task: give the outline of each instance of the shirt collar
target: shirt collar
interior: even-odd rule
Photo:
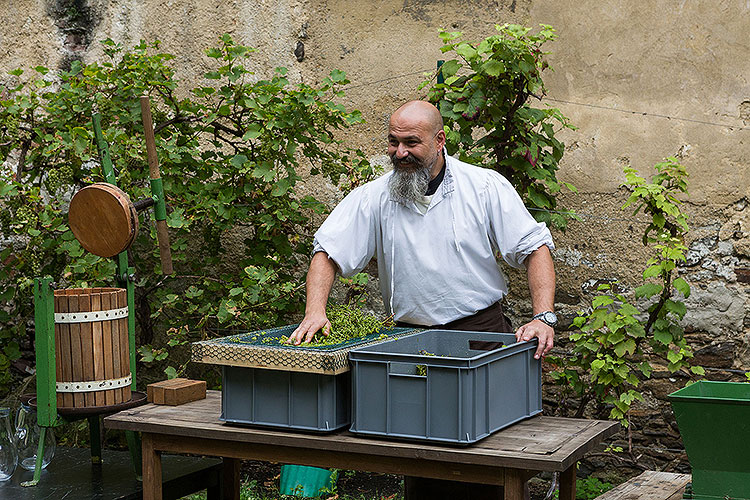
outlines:
[[[452,172],[453,163],[456,161],[454,157],[449,156],[444,146],[443,152],[445,163],[445,173],[444,178],[442,184],[442,194],[446,195],[454,190],[454,180]]]

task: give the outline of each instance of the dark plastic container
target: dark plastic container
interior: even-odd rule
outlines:
[[[332,375],[229,366],[223,366],[222,401],[222,409],[221,420],[231,423],[325,432],[345,427],[351,423],[350,396],[350,372]]]
[[[750,500],[750,462],[747,449],[750,438],[750,384],[713,381],[699,381],[668,395],[692,469],[692,498],[697,500],[724,499]]]
[[[193,343],[191,360],[197,362],[222,365],[222,420],[229,423],[323,432],[331,431],[349,426],[351,422],[351,378],[348,353],[352,348],[384,341],[382,337],[391,338],[410,334],[415,330],[408,328],[387,328],[365,337],[327,346],[295,346],[279,342],[281,337],[288,337],[298,325],[289,325],[284,327],[252,332],[242,332],[231,336]]]
[[[533,358],[538,341],[517,343],[514,334],[437,330],[427,331],[374,345],[355,349],[349,352],[352,369],[353,422],[350,431],[360,434],[458,444],[470,444],[516,422],[541,412],[541,362]]]

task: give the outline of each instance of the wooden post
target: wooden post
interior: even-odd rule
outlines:
[[[524,500],[524,481],[520,470],[505,468],[504,489],[504,500]]]
[[[222,478],[221,482],[222,486],[222,500],[240,500],[240,470],[241,460],[238,459],[223,457]]]
[[[154,216],[159,247],[161,263],[162,274],[169,275],[173,273],[171,254],[166,217],[165,199],[157,156],[149,97],[143,95],[140,100],[145,138],[151,183],[152,195],[155,201],[154,210]]]
[[[162,475],[161,452],[154,448],[153,436],[145,432],[142,436],[142,460],[143,482],[143,500],[162,500]]]
[[[559,500],[575,500],[576,496],[576,485],[577,463],[574,464],[560,474]]]

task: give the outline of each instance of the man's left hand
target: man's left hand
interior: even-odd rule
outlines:
[[[540,320],[532,320],[532,321],[520,327],[515,333],[517,341],[528,341],[535,337],[539,339],[538,347],[534,356],[535,359],[546,356],[553,346],[554,342],[554,329]]]

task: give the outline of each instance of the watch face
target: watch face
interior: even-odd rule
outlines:
[[[555,313],[550,311],[545,313],[544,312],[543,321],[546,323],[551,326],[553,326],[557,324],[558,319]]]

